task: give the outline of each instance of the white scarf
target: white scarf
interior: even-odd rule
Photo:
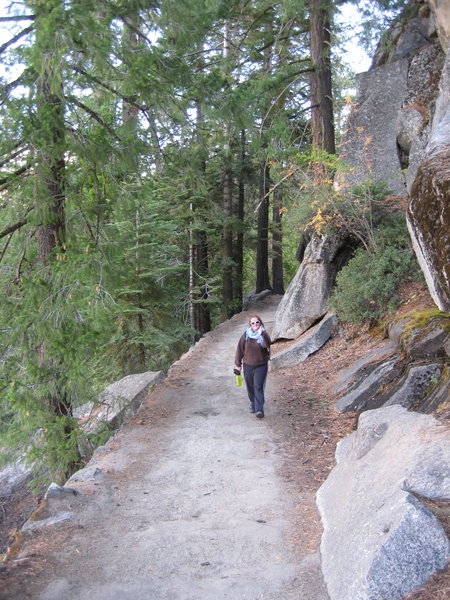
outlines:
[[[260,330],[255,331],[254,332],[250,326],[246,330],[246,339],[248,339],[248,338],[257,340],[260,345],[263,345],[263,340],[262,336],[257,332]],[[261,326],[262,332],[266,330],[262,327]]]

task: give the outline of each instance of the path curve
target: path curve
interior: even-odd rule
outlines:
[[[16,574],[0,589],[0,599],[13,600],[151,600],[327,600],[317,554],[305,553],[291,543],[293,522],[290,518],[296,499],[291,497],[278,474],[284,451],[269,426],[277,406],[269,400],[276,394],[273,375],[268,377],[266,418],[260,421],[248,412],[245,388],[236,388],[232,371],[235,346],[247,322],[248,312],[236,316],[206,336],[173,366],[168,377],[157,386],[132,420],[109,442],[107,450],[97,452],[85,472],[91,477],[68,484],[80,493],[55,500],[46,509],[49,515],[72,513],[69,519],[39,530],[23,540],[16,553]],[[277,301],[270,297],[257,306],[257,310],[270,330]]]

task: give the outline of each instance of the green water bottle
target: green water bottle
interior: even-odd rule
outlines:
[[[240,370],[236,369],[234,369],[235,379],[237,388],[242,386],[242,376]]]

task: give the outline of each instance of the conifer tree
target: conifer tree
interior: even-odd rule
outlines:
[[[164,368],[211,326],[241,309],[244,286],[283,292],[281,213],[291,192],[289,174],[292,164],[311,142],[330,151],[309,127],[310,72],[324,73],[315,61],[323,58],[322,50],[310,58],[308,12],[318,5],[297,0],[176,1],[172,0],[106,0],[100,3],[89,0],[31,0],[13,5],[23,13],[16,16],[11,40],[0,48],[3,62],[16,70],[2,75],[0,115],[4,135],[0,141],[0,290],[4,299],[0,311],[3,334],[0,344],[0,420],[12,431],[34,440],[34,456],[40,455],[54,473],[65,474],[78,462],[78,425],[71,415],[73,408],[93,398],[110,382],[132,372]],[[313,29],[323,27],[311,18]],[[272,258],[272,284],[268,273]]]

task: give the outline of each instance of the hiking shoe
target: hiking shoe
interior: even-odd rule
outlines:
[[[254,406],[250,405],[249,409],[250,413],[254,413],[256,412]]]
[[[257,412],[256,413],[256,417],[260,419],[262,419],[264,416],[263,412],[259,411]]]

